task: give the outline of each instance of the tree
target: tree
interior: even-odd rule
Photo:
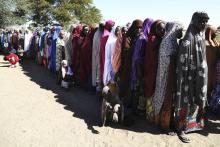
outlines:
[[[47,24],[51,24],[55,21],[60,22],[58,23],[62,26],[66,26],[70,24],[71,22],[78,21],[83,22],[88,24],[92,24],[96,23],[100,21],[102,16],[101,15],[99,10],[93,6],[92,5],[93,0],[36,0],[32,8],[33,12],[33,20],[38,24],[42,24],[46,25]]]
[[[36,26],[39,25],[43,25],[45,26],[51,23],[52,19],[51,14],[51,4],[49,0],[30,0],[29,2],[32,4],[30,8],[31,8],[31,15],[30,13],[31,20],[33,20],[34,21]]]
[[[88,24],[96,24],[94,23],[100,22],[102,15],[101,17],[100,10],[95,7],[91,6],[86,10],[79,16],[79,20],[81,20],[81,22]]]
[[[60,1],[62,2],[56,4],[53,8],[52,12],[54,20],[58,21],[59,22],[61,26],[67,26],[71,21],[76,20],[75,15],[74,17],[71,13],[72,5],[70,3],[64,2]]]
[[[25,22],[26,20],[26,15],[28,14],[28,10],[30,5],[29,6],[28,0],[0,0],[0,27],[4,27],[8,25],[21,24]]]
[[[97,23],[101,20],[102,15],[101,17],[100,11],[96,7],[92,5],[93,0],[0,0],[0,27],[7,26],[5,25],[21,24],[28,20],[32,20],[34,21],[36,26],[40,25],[41,26],[45,26],[50,25],[54,23],[58,23],[62,26],[68,26],[70,23],[78,21],[88,24],[92,24]]]
[[[93,24],[98,22],[100,21],[102,17],[99,9],[98,9],[94,6],[92,6],[93,1],[91,0],[70,0],[72,4],[73,9],[72,10],[73,15],[75,15],[78,20],[85,23],[89,24]]]
[[[12,14],[10,10],[10,1],[8,1],[0,0],[0,26],[1,28],[7,25],[8,23],[9,25],[10,20],[9,19]]]
[[[30,10],[32,3],[28,0],[13,0],[15,7],[13,11],[12,10],[13,15],[12,17],[15,22],[15,24],[19,24],[19,25],[24,23],[25,22],[26,22],[29,17],[31,11]]]

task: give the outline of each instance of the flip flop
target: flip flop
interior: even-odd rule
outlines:
[[[186,134],[184,133],[182,133],[178,135],[179,139],[183,142],[186,143],[190,143],[190,139],[186,137]]]

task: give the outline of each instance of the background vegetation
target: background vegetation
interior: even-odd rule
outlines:
[[[62,26],[66,26],[72,23],[77,21],[91,25],[99,22],[102,18],[99,8],[98,10],[93,4],[93,0],[0,0],[0,27],[3,27],[9,25],[17,24],[19,25],[31,20],[33,21],[35,26],[44,26],[56,24],[60,24]]]

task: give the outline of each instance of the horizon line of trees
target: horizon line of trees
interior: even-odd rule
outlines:
[[[91,25],[95,24],[101,21],[102,17],[100,10],[96,8],[93,4],[93,0],[0,0],[0,28],[10,25],[18,24],[19,25],[23,24],[28,21],[32,20],[34,26],[44,26],[51,25],[55,23],[57,23],[64,27],[65,27],[72,23],[79,21],[86,24]]]

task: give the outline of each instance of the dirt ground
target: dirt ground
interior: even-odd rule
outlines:
[[[220,121],[218,120],[210,119],[208,123],[207,129],[201,132],[193,133],[187,135],[191,138],[191,143],[185,144],[180,141],[177,136],[169,136],[160,131],[158,128],[148,123],[143,119],[137,119],[134,126],[130,127],[125,127],[118,125],[112,125],[105,127],[99,127],[100,101],[94,93],[77,88],[66,91],[60,88],[56,83],[55,76],[46,69],[30,61],[25,61],[16,68],[9,68],[7,63],[3,61],[3,56],[0,56],[0,140],[0,147],[170,147],[220,147]]]

